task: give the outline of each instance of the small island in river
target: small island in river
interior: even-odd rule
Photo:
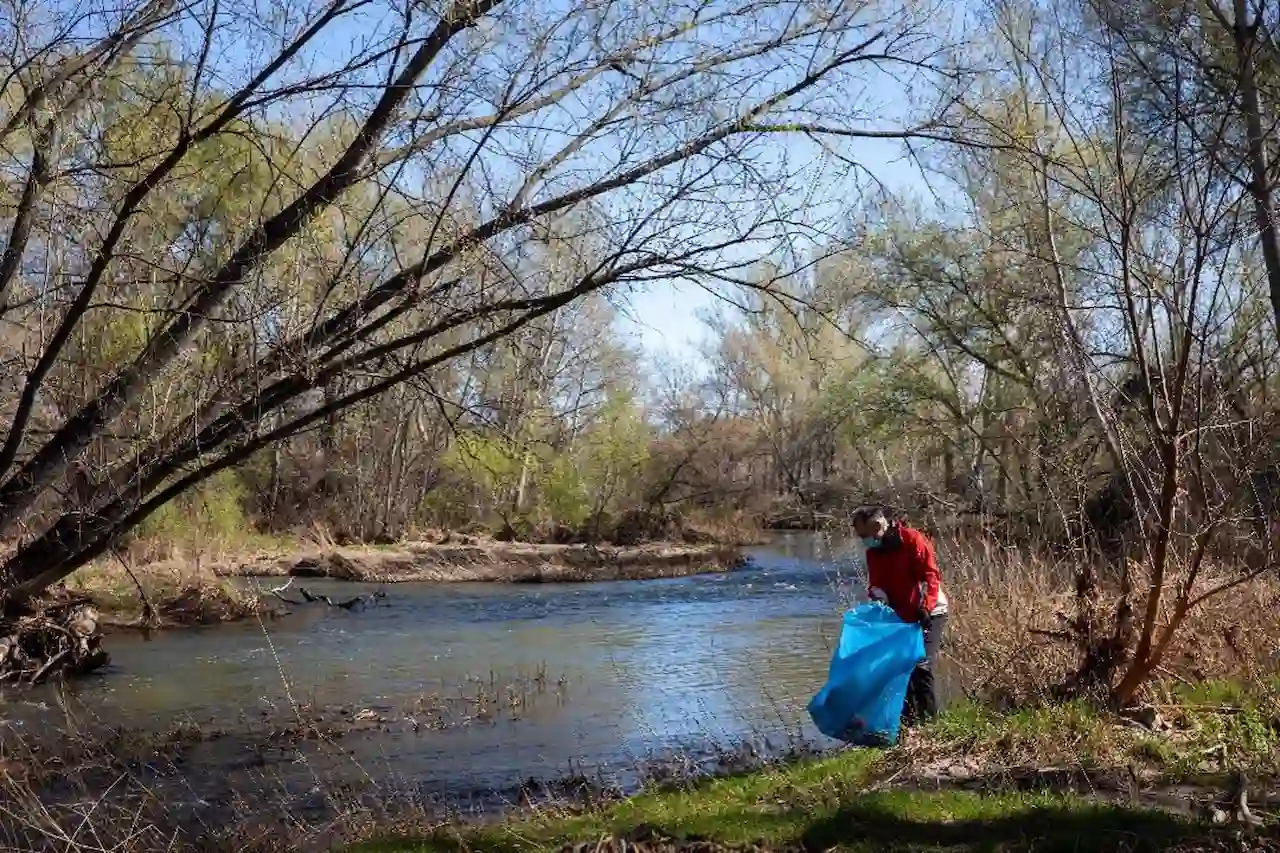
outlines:
[[[301,553],[263,556],[214,565],[214,574],[226,577],[320,577],[340,580],[380,583],[423,582],[481,582],[542,583],[638,580],[674,577],[731,570],[743,564],[744,558],[738,548],[719,544],[650,543],[636,546],[536,544],[463,537],[442,542],[409,542],[386,546],[324,547]]]
[[[490,536],[442,532],[390,544],[338,544],[321,537],[279,543],[277,547],[236,550],[214,555],[189,556],[176,551],[158,558],[124,555],[99,561],[73,574],[65,586],[51,591],[50,603],[64,607],[93,606],[104,627],[170,628],[218,624],[276,613],[281,602],[292,604],[253,578],[320,578],[357,583],[573,583],[659,579],[732,571],[747,562],[739,545],[745,536],[685,541],[652,540],[630,545],[504,541]]]

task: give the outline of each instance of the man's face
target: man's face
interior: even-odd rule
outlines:
[[[869,547],[878,547],[889,526],[887,521],[883,516],[864,521],[858,520],[854,526],[856,535]]]

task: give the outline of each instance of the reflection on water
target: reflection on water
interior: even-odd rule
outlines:
[[[300,702],[382,708],[406,707],[417,697],[464,689],[469,678],[502,685],[544,669],[560,700],[531,703],[516,719],[437,731],[396,730],[360,740],[357,758],[385,762],[386,770],[422,783],[446,785],[465,773],[471,785],[504,787],[524,778],[563,774],[570,761],[590,767],[621,767],[657,750],[686,747],[712,739],[730,742],[754,735],[818,738],[803,708],[823,682],[842,607],[839,585],[849,579],[853,563],[832,558],[846,548],[811,534],[794,534],[752,551],[750,565],[734,573],[677,579],[580,585],[395,585],[381,606],[360,612],[329,610],[267,626],[173,633],[151,642],[112,638],[112,671],[77,688],[80,698],[103,716],[136,727],[169,728],[176,717],[228,723]],[[312,581],[314,591],[350,593],[353,585]]]

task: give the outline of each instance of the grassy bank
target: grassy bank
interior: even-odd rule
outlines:
[[[708,850],[731,849],[830,851],[1116,851],[1280,849],[1280,836],[1265,829],[1220,825],[1239,819],[1231,810],[1223,768],[1248,769],[1253,776],[1252,816],[1269,818],[1280,802],[1280,792],[1269,790],[1276,773],[1276,730],[1265,736],[1249,728],[1262,722],[1277,694],[1269,685],[1252,688],[1222,683],[1178,694],[1172,725],[1143,726],[1077,705],[1039,708],[1005,715],[970,707],[957,709],[889,751],[856,750],[678,790],[652,792],[585,814],[531,813],[496,824],[444,827],[416,837],[376,839],[351,849],[351,853],[529,853],[566,850]],[[1224,747],[1212,774],[1204,767],[1206,743]],[[1204,703],[1228,700],[1241,710],[1233,716]]]
[[[137,775],[139,754],[153,770],[171,760],[177,779],[198,769],[183,756],[212,739],[238,742],[252,732],[177,730],[159,742],[119,732],[100,742],[73,731],[74,750],[52,765],[47,749],[21,757],[0,749],[0,811],[31,808],[30,821],[52,837],[86,820],[75,808],[51,809],[41,784],[79,784],[77,801],[99,803],[90,822],[108,850],[154,850],[157,838],[172,850],[331,850],[335,840],[356,844],[349,853],[534,853],[539,850],[578,853],[716,853],[730,848],[787,851],[1183,850],[1267,850],[1268,837],[1240,822],[1233,787],[1243,772],[1250,816],[1272,823],[1280,814],[1280,680],[1259,678],[1249,681],[1159,684],[1159,701],[1120,717],[1084,703],[1041,704],[1004,712],[977,705],[959,705],[891,750],[849,750],[811,760],[771,764],[726,779],[670,782],[624,801],[611,801],[582,777],[530,788],[528,795],[543,805],[463,823],[451,817],[446,804],[425,802],[394,778],[369,779],[366,787],[319,773],[314,790],[330,807],[325,814],[292,811],[306,806],[270,781],[273,764],[242,784],[253,785],[199,815],[199,822],[152,777]],[[306,743],[311,756],[343,754],[344,732],[390,731],[377,719],[340,714],[318,715],[311,709],[282,728],[264,717],[244,746],[289,763]],[[580,805],[545,805],[554,790]],[[652,779],[688,779],[678,774],[652,773]],[[1240,832],[1255,846],[1238,846]],[[209,834],[210,819],[222,828]]]
[[[1214,832],[1197,822],[1155,810],[1095,803],[1080,797],[1049,793],[885,792],[844,790],[847,760],[838,759],[806,770],[807,780],[789,774],[769,780],[713,785],[693,796],[647,798],[600,816],[572,820],[528,822],[466,833],[440,831],[430,838],[409,842],[375,842],[353,849],[366,853],[454,853],[459,850],[492,853],[573,850],[583,851],[627,849],[708,851],[738,849],[872,853],[895,851],[1082,851],[1155,851],[1264,850],[1265,835],[1251,836],[1249,847],[1224,846],[1238,841],[1233,833]]]
[[[1047,793],[982,794],[958,791],[935,792],[874,790],[869,786],[873,762],[867,756],[854,753],[773,772],[706,784],[693,791],[642,796],[596,814],[568,818],[536,817],[478,829],[443,829],[426,838],[406,841],[375,841],[353,849],[364,853],[451,853],[470,850],[486,853],[528,853],[559,850],[578,844],[582,850],[620,849],[616,839],[631,841],[636,850],[671,848],[701,850],[753,847],[766,850],[850,851],[995,850],[1018,848],[1043,850],[1132,850],[1135,839],[1153,845],[1145,849],[1162,850],[1169,843],[1195,837],[1200,830],[1192,821],[1157,812],[1094,804],[1077,797]]]

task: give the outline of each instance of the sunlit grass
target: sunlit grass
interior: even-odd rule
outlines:
[[[561,849],[572,842],[584,842],[586,850],[595,849],[598,838],[625,836],[645,826],[671,838],[699,838],[722,846],[756,844],[770,849],[863,851],[1094,850],[1160,850],[1169,842],[1199,831],[1195,823],[1155,812],[1093,804],[1076,797],[1045,792],[984,794],[963,791],[869,790],[866,784],[879,756],[871,751],[854,752],[734,779],[713,781],[688,791],[647,794],[586,816],[535,815],[492,826],[444,829],[420,838],[376,841],[352,849],[354,853],[457,853],[462,850],[489,853],[531,853]]]

